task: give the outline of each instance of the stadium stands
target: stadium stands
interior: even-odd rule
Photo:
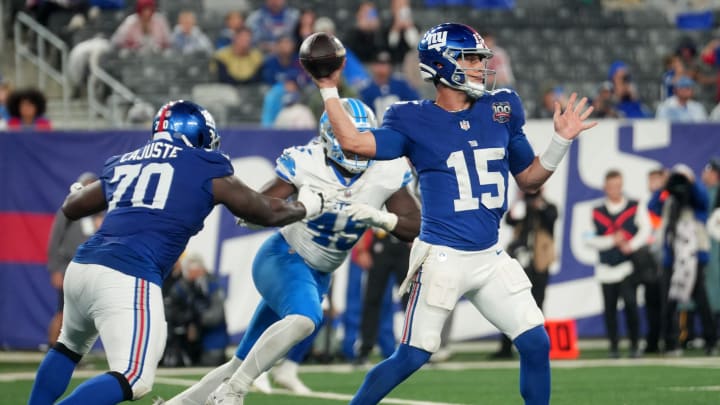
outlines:
[[[653,111],[660,100],[660,87],[664,56],[673,52],[681,38],[690,37],[700,47],[711,38],[711,31],[684,31],[677,29],[660,8],[640,7],[625,9],[604,9],[599,1],[546,0],[516,0],[514,9],[477,9],[469,6],[439,7],[428,8],[424,0],[411,0],[414,18],[421,31],[439,22],[438,15],[444,20],[468,23],[481,31],[487,30],[494,33],[498,44],[506,49],[511,58],[518,90],[528,111],[532,111],[541,98],[542,88],[550,84],[564,84],[566,92],[579,91],[592,98],[601,83],[607,79],[607,69],[616,59],[628,63],[642,101]],[[112,54],[105,57],[100,65],[139,95],[153,103],[175,96],[190,96],[194,85],[209,82],[206,56],[181,57],[163,54],[158,57],[146,58]],[[246,12],[262,6],[263,0],[230,1],[226,0],[160,0],[159,9],[167,15],[172,25],[181,9],[190,9],[197,13],[199,27],[213,39],[222,28],[224,13],[235,7]],[[315,9],[318,15],[332,18],[338,27],[344,27],[338,33],[341,39],[344,31],[352,25],[359,0],[334,2],[307,0],[302,2],[288,1],[289,5]],[[124,16],[124,12],[106,11],[97,18],[88,20],[85,26],[69,35],[62,36],[72,45],[96,35],[109,36]],[[251,102],[242,102],[240,107],[242,114],[228,116],[228,124],[259,122],[260,107],[241,107]],[[714,105],[715,90],[706,88],[697,90],[698,97],[710,110]],[[261,89],[253,86],[247,90],[241,87],[240,91],[254,98]],[[390,13],[388,6],[380,9],[381,18],[387,19]],[[62,22],[56,28],[66,35]],[[129,1],[127,10],[131,9],[133,1]]]

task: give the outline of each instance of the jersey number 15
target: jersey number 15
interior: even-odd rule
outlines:
[[[116,186],[111,201],[108,202],[108,211],[114,209],[119,203],[130,186],[134,187],[129,206],[135,207],[143,207],[153,209],[164,209],[168,196],[174,173],[174,168],[168,163],[150,163],[145,165],[141,164],[122,165],[115,167],[113,177],[109,183]],[[151,179],[154,175],[158,177],[153,195],[149,197],[147,196],[148,188]]]
[[[480,198],[473,197],[472,187],[466,159],[463,150],[452,152],[447,160],[447,167],[454,168],[455,172],[459,191],[459,198],[454,200],[454,208],[455,212],[472,210],[478,209],[480,202],[488,209],[502,208],[504,204],[505,188],[505,180],[501,172],[495,171],[492,172],[488,171],[488,161],[495,160],[502,160],[505,156],[505,148],[487,148],[485,149],[474,149],[473,154],[475,163],[475,167],[480,185],[495,185],[497,188],[497,196],[490,192],[482,193]]]

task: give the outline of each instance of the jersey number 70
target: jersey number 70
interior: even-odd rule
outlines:
[[[109,181],[110,185],[116,187],[108,204],[108,211],[112,210],[121,202],[123,206],[127,205],[134,207],[143,207],[153,209],[164,209],[168,196],[174,173],[174,169],[172,165],[168,163],[150,163],[145,165],[141,164],[136,164],[116,166],[114,170],[113,178]],[[148,198],[147,195],[148,188],[151,179],[154,175],[158,177],[153,195]],[[128,205],[126,200],[121,201],[126,191],[132,186],[134,189]]]
[[[473,196],[472,188],[466,159],[463,150],[452,152],[447,160],[447,167],[454,168],[455,172],[459,191],[459,198],[454,200],[454,208],[455,212],[472,210],[478,209],[480,201],[488,209],[502,208],[504,204],[505,192],[505,180],[501,172],[494,171],[489,173],[488,168],[488,161],[495,160],[502,160],[505,156],[505,148],[487,148],[485,149],[474,149],[473,154],[477,173],[480,185],[496,185],[497,189],[497,195],[493,196],[491,192],[482,193],[479,199]]]

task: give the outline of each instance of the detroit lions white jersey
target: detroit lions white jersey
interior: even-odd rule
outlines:
[[[281,178],[297,187],[306,186],[319,190],[334,190],[339,192],[336,205],[318,217],[284,226],[280,231],[292,248],[314,269],[325,272],[332,272],[344,261],[349,251],[367,229],[367,225],[354,221],[343,210],[349,203],[362,203],[380,209],[391,195],[408,184],[413,176],[407,161],[403,158],[386,161],[376,161],[366,170],[349,179],[344,177],[334,165],[326,162],[323,146],[318,143],[311,143],[306,146],[288,148],[277,160],[276,173]]]

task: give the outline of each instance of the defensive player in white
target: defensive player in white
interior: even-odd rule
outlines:
[[[268,226],[281,226],[306,217],[315,217],[322,211],[324,198],[306,188],[300,188],[297,203],[261,195],[250,189],[234,176],[230,160],[218,151],[220,140],[212,117],[207,110],[194,103],[180,100],[163,105],[154,119],[151,140],[144,147],[107,159],[99,180],[69,193],[61,209],[70,221],[108,209],[101,228],[79,247],[67,270],[64,282],[65,311],[60,336],[39,367],[29,400],[30,405],[51,405],[64,393],[77,363],[91,348],[100,335],[111,371],[85,381],[59,403],[67,405],[110,405],[141,398],[151,390],[157,365],[163,352],[167,329],[160,286],[192,236],[202,229],[205,218],[217,204],[224,204],[234,215]]]
[[[303,186],[333,194],[339,202],[319,217],[284,227],[268,239],[259,250],[253,264],[253,279],[262,299],[233,359],[211,372],[195,385],[167,402],[167,404],[205,404],[240,405],[253,380],[285,356],[292,347],[310,335],[322,322],[321,300],[328,288],[332,272],[342,263],[361,235],[371,226],[380,227],[409,242],[419,233],[420,217],[419,207],[405,186],[413,179],[410,167],[404,158],[377,162],[342,152],[325,113],[320,120],[320,140],[307,145],[289,148],[277,159],[277,178],[262,190],[263,195],[283,198],[294,193],[297,188]],[[375,117],[370,107],[355,99],[341,99],[340,107],[350,123],[360,133],[374,129],[376,125]]]
[[[517,93],[507,89],[494,90],[485,88],[494,73],[485,66],[493,54],[473,28],[462,24],[448,23],[430,28],[418,45],[421,72],[425,79],[434,83],[437,93],[436,99],[394,104],[385,114],[382,129],[359,133],[342,112],[337,92],[340,68],[328,78],[316,79],[330,121],[342,149],[379,160],[408,156],[418,173],[422,204],[422,230],[412,249],[406,285],[412,286],[401,343],[394,354],[371,370],[351,403],[355,405],[376,404],[394,388],[423,365],[438,348],[443,324],[459,298],[464,296],[499,330],[512,338],[520,353],[520,392],[526,404],[548,404],[550,396],[549,340],[543,326],[544,319],[530,292],[531,284],[518,262],[510,258],[498,243],[498,224],[507,207],[506,194],[509,176],[513,176],[521,190],[533,193],[545,182],[557,167],[574,139],[583,131],[596,125],[585,121],[591,113],[584,98],[576,104],[576,93],[571,96],[564,111],[555,103],[554,124],[555,132],[546,151],[537,158],[523,132],[524,118],[523,107]]]

